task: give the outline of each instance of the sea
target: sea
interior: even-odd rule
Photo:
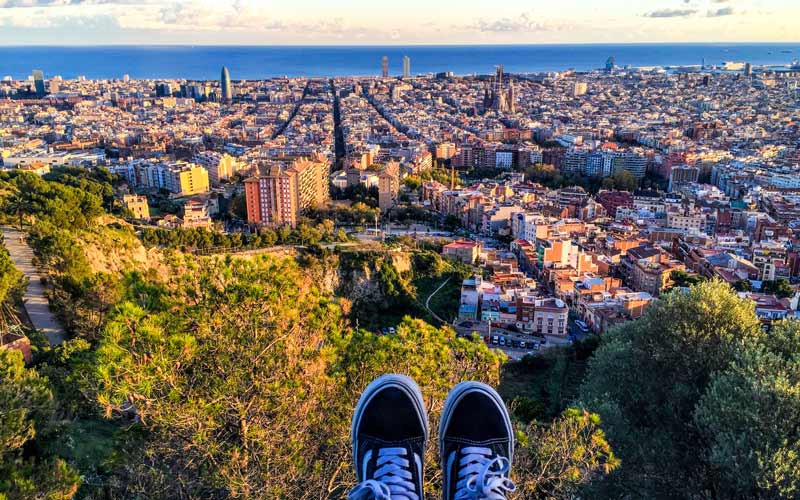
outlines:
[[[493,73],[496,65],[503,65],[507,73],[533,73],[573,69],[580,71],[602,68],[611,56],[619,66],[646,67],[650,66],[721,65],[726,61],[749,62],[755,65],[788,65],[800,56],[800,43],[758,43],[740,44],[720,43],[686,44],[572,44],[516,45],[308,46],[8,46],[0,47],[0,78],[10,76],[15,79],[26,79],[33,69],[43,69],[46,78],[58,75],[66,79],[82,76],[91,79],[116,79],[126,74],[135,79],[219,79],[221,66],[228,66],[232,80],[259,79],[284,76],[297,77],[380,76],[382,56],[388,56],[390,75],[401,75],[403,56],[409,56],[412,75],[446,72],[462,75]]]

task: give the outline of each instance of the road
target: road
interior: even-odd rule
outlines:
[[[296,250],[303,250],[309,247],[305,245],[276,245],[269,247],[238,249],[233,249],[229,247],[214,247],[202,249],[198,249],[193,252],[196,255],[206,256],[217,255],[245,256],[249,255],[272,254],[288,254]],[[364,246],[362,242],[350,242],[320,244],[319,247],[327,250],[334,250],[338,248],[351,248]]]
[[[466,320],[457,322],[452,326],[460,336],[470,336],[473,332],[482,337],[489,335],[493,336],[504,337],[507,342],[515,340],[518,341],[524,341],[529,347],[525,349],[514,348],[509,345],[503,346],[491,344],[490,347],[504,351],[511,359],[519,359],[526,354],[534,353],[560,345],[566,345],[570,343],[569,339],[549,335],[545,336],[546,342],[542,343],[541,337],[533,335],[510,331],[499,327],[494,327],[489,330],[488,325],[482,322]],[[534,343],[538,347],[532,347]]]
[[[28,279],[28,284],[24,296],[24,306],[34,328],[41,331],[48,337],[50,344],[54,346],[62,343],[66,335],[64,330],[50,310],[48,301],[41,280],[42,276],[37,268],[33,264],[33,252],[24,239],[25,233],[12,227],[3,226],[1,229],[5,244],[15,265]]]
[[[431,309],[429,305],[431,300],[433,296],[443,288],[449,281],[452,277],[448,277],[444,282],[429,295],[425,303],[425,307],[431,315],[441,323],[443,324],[447,324],[447,322],[441,318]]]

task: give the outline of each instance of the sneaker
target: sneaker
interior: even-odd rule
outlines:
[[[417,385],[411,378],[401,375],[384,375],[373,381],[365,390],[356,407],[352,423],[351,436],[355,470],[359,484],[349,492],[349,500],[421,500],[423,496],[423,467],[428,431],[427,417],[421,393]]]
[[[480,382],[463,382],[451,390],[446,401],[439,426],[439,441],[443,471],[443,500],[479,499],[504,500],[507,493],[517,489],[509,477],[514,445],[513,430],[507,408],[495,390]]]

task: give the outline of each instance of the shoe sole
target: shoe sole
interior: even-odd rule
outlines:
[[[356,472],[358,472],[358,465],[356,462],[356,429],[359,422],[365,406],[370,402],[372,398],[378,391],[388,387],[395,387],[400,389],[407,394],[416,407],[424,432],[424,442],[427,442],[429,435],[427,412],[426,412],[422,394],[418,386],[414,380],[407,376],[399,374],[387,374],[379,377],[371,382],[366,388],[362,394],[356,406],[352,420],[351,427],[351,446],[353,458],[353,462]]]
[[[453,388],[448,395],[442,413],[439,426],[439,445],[441,462],[444,466],[446,459],[443,452],[444,448],[444,433],[445,425],[451,417],[451,413],[459,401],[467,394],[473,392],[481,392],[490,397],[502,414],[507,427],[510,442],[509,447],[510,452],[508,459],[510,465],[513,461],[514,447],[514,433],[508,410],[500,395],[491,387],[483,383],[474,381],[461,382]]]

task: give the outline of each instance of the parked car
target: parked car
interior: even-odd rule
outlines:
[[[504,346],[506,345],[506,341],[504,336],[503,338],[502,335],[499,339],[499,344],[500,346]]]
[[[513,348],[520,348],[520,342],[517,340],[511,340],[511,344]]]
[[[520,341],[519,343],[519,347],[522,349],[526,349],[528,346],[525,341]]]
[[[492,345],[498,345],[499,343],[499,339],[497,335],[493,336],[491,341]]]

